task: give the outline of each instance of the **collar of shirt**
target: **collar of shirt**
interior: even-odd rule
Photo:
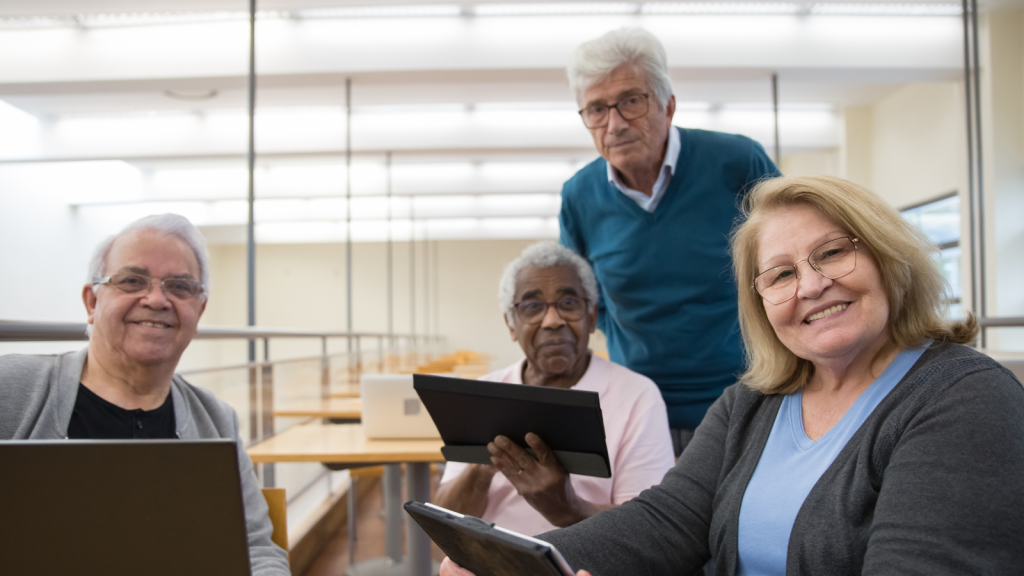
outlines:
[[[617,172],[610,163],[606,162],[608,179],[609,183],[613,185],[622,193],[634,201],[644,210],[648,212],[653,212],[663,196],[675,171],[678,158],[681,147],[681,142],[678,130],[675,126],[670,126],[667,146],[660,173],[654,185],[651,196],[646,195],[639,191],[630,188],[622,182]]]

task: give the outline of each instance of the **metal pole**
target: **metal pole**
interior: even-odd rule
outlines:
[[[971,6],[971,20],[973,52],[974,99],[973,97],[975,119],[976,155],[977,200],[978,208],[977,216],[978,222],[979,309],[981,317],[987,317],[985,237],[984,192],[982,137],[980,90],[980,64],[977,15],[978,11],[977,0],[970,0]],[[987,331],[982,329],[980,335],[981,347],[985,348],[987,344]]]
[[[780,148],[779,127],[779,110],[778,87],[778,73],[773,73],[771,78],[772,88],[772,94],[774,121],[774,159],[777,168],[780,164],[781,156]]]
[[[435,272],[433,276],[434,282],[434,288],[433,293],[435,300],[434,310],[435,318],[434,327],[436,336],[440,335],[440,310],[439,275],[440,266],[439,253],[439,241],[435,240],[434,243],[434,260]]]
[[[346,170],[346,268],[347,330],[350,334],[353,330],[352,305],[352,273],[351,208],[351,163],[352,159],[351,140],[351,78],[346,78],[345,86],[346,106],[346,152],[345,156]],[[351,362],[351,339],[348,338],[349,352]]]
[[[415,308],[416,300],[415,295],[416,291],[415,280],[415,215],[414,196],[409,195],[410,227],[410,248],[409,246],[410,260],[410,334],[415,340],[416,324],[416,317]]]
[[[975,221],[974,153],[973,108],[972,101],[973,97],[971,68],[970,13],[969,0],[962,0],[964,67],[965,100],[966,106],[967,156],[969,231],[969,236],[971,247],[971,308],[975,315],[979,314],[978,299],[977,256]]]
[[[430,335],[431,331],[431,279],[430,268],[431,264],[430,257],[429,222],[424,220],[424,240],[423,244],[424,252],[423,277],[424,285],[424,334]]]
[[[388,305],[387,316],[387,332],[390,337],[393,333],[393,272],[392,211],[392,176],[391,172],[392,160],[392,156],[390,150],[386,154],[386,186],[387,208],[387,298]]]
[[[255,248],[254,225],[254,179],[255,157],[254,123],[256,90],[255,81],[255,38],[256,0],[249,1],[250,30],[248,84],[248,147],[247,154],[248,188],[247,253],[247,318],[248,326],[255,326]],[[254,440],[259,438],[259,420],[257,380],[256,367],[251,367],[249,376],[250,395],[250,437]],[[256,342],[251,338],[248,342],[248,360],[250,364],[256,362]]]

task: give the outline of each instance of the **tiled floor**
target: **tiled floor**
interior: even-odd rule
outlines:
[[[355,558],[356,562],[385,556],[385,525],[382,514],[383,510],[383,501],[380,478],[359,478],[358,482],[374,483],[362,500],[358,502]],[[347,537],[347,527],[343,527],[326,545],[320,555],[301,576],[342,576],[349,564],[349,553]],[[433,558],[439,561],[444,558],[444,554],[433,545]],[[438,476],[432,478],[432,495],[436,490]],[[403,503],[405,498],[403,481]]]

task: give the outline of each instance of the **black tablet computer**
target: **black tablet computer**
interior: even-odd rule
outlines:
[[[434,422],[445,444],[441,451],[447,461],[490,464],[490,453],[485,446],[499,435],[504,435],[530,451],[525,440],[526,433],[534,432],[551,447],[560,463],[568,473],[609,479],[611,473],[599,396],[596,392],[501,383],[428,375],[414,374],[414,388]]]
[[[471,516],[466,516],[431,504],[409,501],[403,507],[447,556],[457,564],[479,576],[573,576],[574,573],[556,548],[549,543],[513,532]]]

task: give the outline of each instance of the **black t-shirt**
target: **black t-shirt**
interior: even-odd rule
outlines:
[[[102,398],[80,383],[75,405],[68,429],[68,439],[176,439],[174,410],[170,392],[161,407],[147,411],[141,409],[127,410],[119,407]]]

